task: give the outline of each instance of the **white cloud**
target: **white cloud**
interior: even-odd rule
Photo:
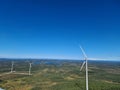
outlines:
[[[108,61],[115,60],[120,60],[120,56],[119,58],[117,57],[113,57],[109,58],[87,58],[90,60],[110,60]]]
[[[82,60],[85,58],[82,57],[78,57],[80,56],[76,57],[78,56],[71,56],[57,55],[46,55],[48,54],[44,55],[40,54],[36,54],[32,55],[34,54],[30,55],[21,55],[17,54],[19,55],[15,54],[2,54],[1,53],[0,58],[34,58],[38,59],[36,58],[41,59],[46,59],[44,58],[49,59],[64,59],[77,60]],[[119,61],[120,59],[120,57],[112,57],[102,58],[98,58],[94,57],[96,58],[88,58],[88,60],[103,60],[107,61],[105,60],[111,61],[115,60]]]

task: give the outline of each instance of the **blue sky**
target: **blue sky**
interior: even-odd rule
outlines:
[[[62,59],[60,58],[71,59],[80,59],[83,57],[79,48],[79,44],[81,44],[84,48],[89,58],[98,59],[120,59],[120,1],[118,0],[1,0],[0,3],[0,43],[1,41],[0,50],[0,57],[31,58],[55,58]]]

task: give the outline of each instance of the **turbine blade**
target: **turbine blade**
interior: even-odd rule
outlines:
[[[84,61],[80,69],[81,72],[86,62]]]
[[[81,45],[80,48],[85,59],[87,59],[87,56],[83,48],[82,47]]]

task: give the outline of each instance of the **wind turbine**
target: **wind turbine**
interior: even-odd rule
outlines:
[[[14,61],[12,61],[11,69],[11,73],[13,73],[14,65]]]
[[[25,61],[29,63],[28,75],[33,75],[31,74],[31,70],[33,62],[33,61],[29,60]]]
[[[80,48],[84,57],[84,61],[80,69],[80,72],[82,70],[85,64],[86,64],[86,90],[88,90],[88,59],[86,54],[83,48],[80,46]]]
[[[29,75],[33,75],[31,73],[32,63],[30,61],[29,66]]]

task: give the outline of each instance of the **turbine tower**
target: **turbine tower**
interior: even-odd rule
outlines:
[[[88,90],[88,59],[86,54],[83,48],[80,46],[80,48],[84,57],[84,61],[80,69],[80,72],[86,63],[86,90]]]
[[[13,73],[14,63],[14,61],[12,61],[11,69],[11,73]]]

